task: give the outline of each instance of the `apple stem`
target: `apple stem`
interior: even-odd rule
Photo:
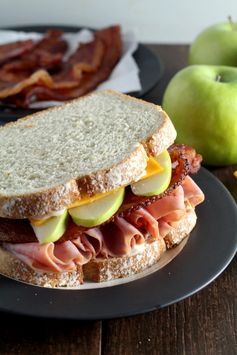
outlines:
[[[230,25],[232,29],[233,31],[234,29],[234,23],[231,16],[228,16],[228,20]]]
[[[215,80],[218,82],[222,81],[221,80],[221,75],[217,74],[219,75],[217,75]]]

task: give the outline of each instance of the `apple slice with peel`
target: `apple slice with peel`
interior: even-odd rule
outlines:
[[[170,183],[172,171],[172,164],[170,156],[167,150],[165,150],[159,155],[155,157],[158,163],[162,166],[163,170],[160,172],[152,176],[132,184],[131,187],[132,191],[135,195],[142,196],[150,196],[157,195],[161,193],[166,190]]]
[[[108,195],[93,202],[77,207],[69,209],[69,213],[71,216],[75,224],[86,227],[93,227],[98,225],[104,222],[110,218],[118,210],[121,205],[123,201],[125,192],[125,188],[120,188],[120,189],[112,192]]]
[[[34,224],[32,221],[31,225],[40,244],[48,243],[57,241],[64,233],[67,227],[68,213],[66,209],[63,214],[57,216],[51,217],[43,223],[39,224],[40,225]]]

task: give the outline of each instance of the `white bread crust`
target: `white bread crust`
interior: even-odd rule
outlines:
[[[92,173],[83,176],[73,177],[68,181],[62,183],[55,186],[46,187],[38,191],[29,193],[13,194],[6,195],[0,194],[0,217],[19,219],[46,215],[51,212],[59,210],[80,199],[83,193],[92,195],[98,192],[105,192],[113,190],[121,186],[126,185],[138,180],[145,172],[148,157],[159,154],[173,143],[176,136],[176,132],[169,118],[160,106],[130,97],[110,90],[106,90],[88,95],[65,104],[65,109],[75,102],[84,100],[84,98],[93,95],[107,95],[120,98],[125,106],[127,102],[138,103],[148,110],[153,110],[159,114],[159,118],[162,123],[159,123],[159,127],[143,140],[137,142],[134,151],[128,154],[127,158],[108,168],[101,169]],[[3,127],[0,130],[8,130],[8,128],[15,127],[23,122],[27,123],[29,119],[40,119],[45,112],[50,113],[61,109],[56,107],[26,117],[15,122],[7,124]]]
[[[6,250],[0,247],[0,274],[1,274],[10,278],[30,284],[39,286],[52,288],[63,287],[74,287],[78,286],[83,282],[83,278],[82,267],[78,266],[76,270],[70,272],[56,273],[48,273],[38,272],[34,270],[27,265],[12,254]]]

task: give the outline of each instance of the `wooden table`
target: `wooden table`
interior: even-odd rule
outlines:
[[[124,354],[131,355],[135,354],[188,355],[214,355],[219,354],[228,355],[237,354],[237,322],[236,318],[237,306],[237,259],[235,258],[221,276],[211,284],[201,291],[185,300],[166,308],[142,315],[115,320],[89,322],[42,320],[0,314],[0,354],[84,354]],[[187,65],[187,58],[188,46],[182,45],[150,45],[149,48],[159,55],[165,66],[165,73],[161,81],[144,99],[157,103],[161,103],[163,92],[169,80],[178,70]],[[237,201],[237,181],[233,176],[233,170],[237,169],[237,165],[224,168],[212,169],[212,173],[216,175],[225,185]]]

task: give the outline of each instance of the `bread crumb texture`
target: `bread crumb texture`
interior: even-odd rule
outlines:
[[[50,188],[84,176],[112,166],[128,158],[138,145],[162,125],[164,118],[160,115],[161,107],[150,104],[145,104],[141,101],[131,99],[124,101],[124,95],[116,95],[105,92],[99,92],[55,108],[43,111],[0,128],[0,195],[5,196],[28,194],[39,191],[46,187]]]

